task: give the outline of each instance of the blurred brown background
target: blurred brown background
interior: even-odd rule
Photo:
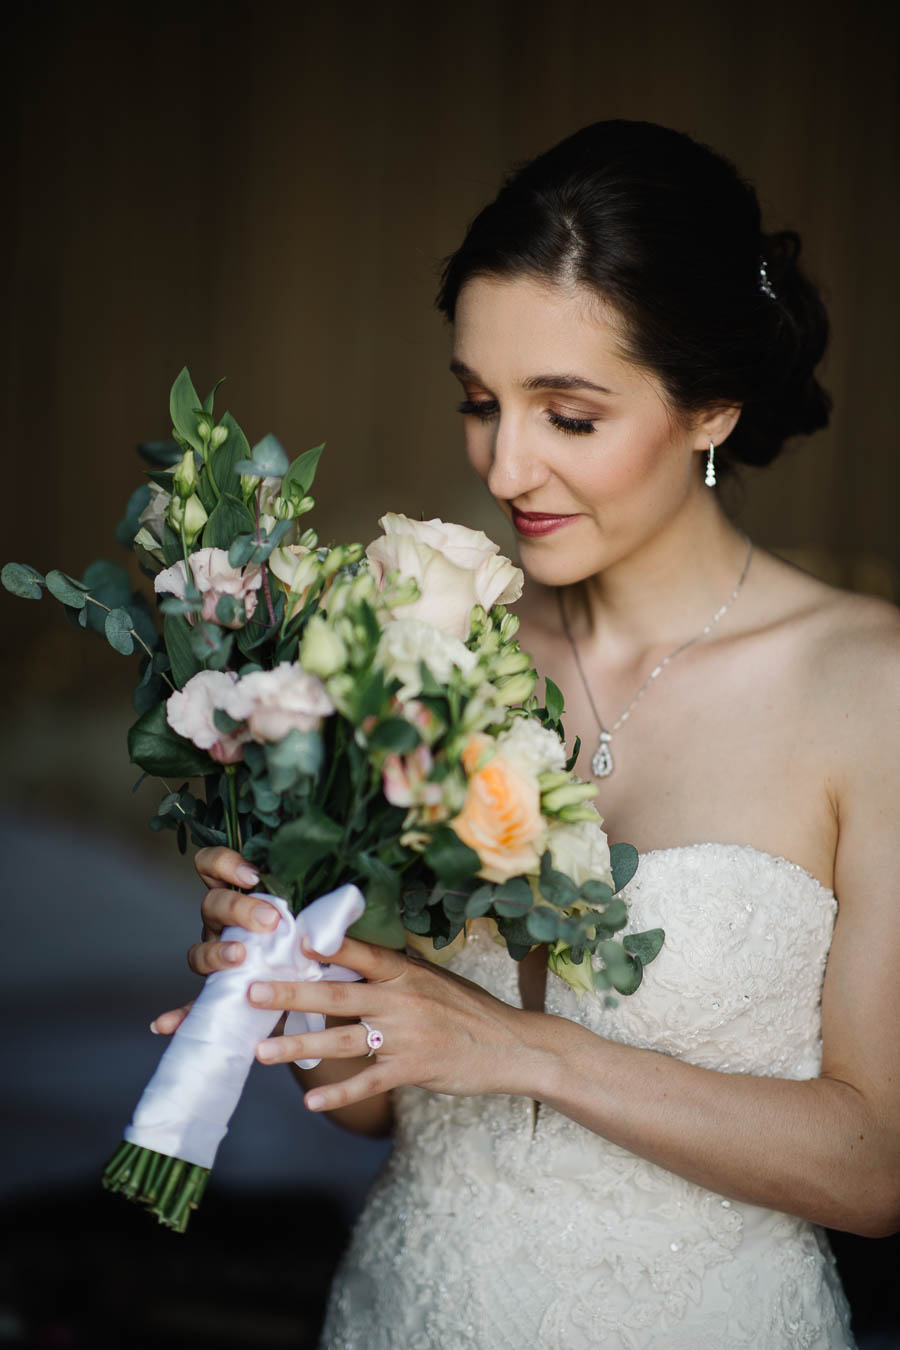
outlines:
[[[370,539],[385,508],[461,519],[512,545],[489,501],[464,466],[445,327],[431,307],[440,263],[512,163],[535,154],[586,122],[608,117],[649,118],[689,132],[729,155],[759,188],[768,227],[800,230],[809,268],[825,290],[835,333],[823,376],[836,401],[833,425],[739,488],[734,506],[751,535],[836,581],[899,598],[900,550],[894,325],[900,312],[897,5],[821,0],[608,4],[593,0],[460,0],[444,6],[411,3],[102,5],[12,4],[3,45],[4,136],[5,404],[0,557],[79,573],[96,555],[123,559],[112,530],[141,474],[134,443],[168,436],[167,389],[185,362],[202,393],[226,374],[220,395],[253,440],[274,430],[292,455],[327,438],[313,520],[324,537]],[[156,799],[151,786],[133,798],[124,747],[135,665],[70,627],[53,600],[27,604],[0,593],[3,852],[10,898],[27,899],[35,951],[67,905],[95,918],[91,944],[108,945],[123,983],[136,949],[124,910],[111,938],[112,900],[100,909],[92,847],[127,877],[144,864],[148,915],[162,882],[188,933],[196,928],[195,887],[174,865],[172,839],[145,830]],[[254,1302],[252,1345],[300,1344],[295,1323],[264,1339]],[[78,1085],[52,1099],[71,1136]],[[91,1120],[79,1163],[109,1149]],[[34,1059],[47,1083],[72,1060],[57,1046],[58,1060]],[[26,1134],[47,1112],[34,1100],[21,1114]],[[183,941],[166,918],[154,950]],[[106,1344],[97,1330],[52,1344]],[[216,1344],[243,1341],[218,1324]],[[12,1025],[38,1022],[18,1004]]]

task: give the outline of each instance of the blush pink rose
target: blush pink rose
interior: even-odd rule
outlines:
[[[242,746],[249,738],[249,732],[243,728],[229,734],[222,733],[215,725],[214,714],[216,710],[225,710],[227,701],[234,689],[237,677],[230,673],[218,671],[201,671],[190,679],[181,690],[171,694],[166,705],[166,718],[173,730],[209,753],[211,758],[222,764],[235,763],[243,758]]]
[[[246,722],[251,738],[258,742],[273,743],[282,739],[292,730],[309,731],[318,729],[323,718],[332,714],[336,710],[320,679],[304,670],[299,663],[283,662],[272,670],[251,672],[231,687],[224,710],[235,720]]]
[[[215,613],[219,600],[226,595],[234,597],[243,608],[244,618],[239,615],[230,623],[221,626],[237,629],[252,618],[257,604],[257,591],[262,583],[262,568],[257,564],[249,564],[243,569],[231,567],[226,549],[205,548],[190,554],[189,561],[193,581],[202,598],[201,620],[208,622],[220,622]],[[187,588],[187,572],[183,560],[156,575],[154,586],[155,592],[171,594],[181,599],[185,599]]]

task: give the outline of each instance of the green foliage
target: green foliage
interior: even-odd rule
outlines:
[[[0,574],[0,581],[6,590],[17,597],[27,599],[40,599],[42,595],[42,587],[45,582],[44,576],[28,564],[9,562],[4,565]]]
[[[184,367],[174,381],[170,394],[170,413],[173,426],[177,435],[199,453],[203,454],[204,446],[197,429],[200,418],[198,414],[203,411],[201,402],[186,367]]]
[[[370,747],[394,753],[404,754],[414,750],[420,743],[421,738],[416,728],[404,718],[388,718],[376,726],[367,736]]]
[[[626,934],[623,938],[623,946],[628,954],[640,960],[643,965],[649,964],[657,956],[663,945],[665,936],[664,930],[658,928],[634,934]]]
[[[626,843],[616,843],[610,847],[610,859],[615,889],[616,893],[621,891],[633,877],[638,867],[639,855],[633,845]]]
[[[322,809],[310,803],[302,817],[284,824],[275,834],[269,848],[269,857],[272,868],[277,875],[299,885],[313,864],[337,849],[343,839],[344,827],[328,817]]]
[[[149,709],[130,729],[128,735],[128,748],[131,761],[150,774],[159,777],[192,777],[210,773],[215,767],[207,754],[173,731],[166,720],[164,704],[160,703]]]
[[[173,468],[181,461],[183,452],[181,448],[175,441],[168,440],[164,441],[140,443],[137,447],[138,452],[143,459],[153,467],[162,469]]]
[[[191,677],[204,668],[203,663],[197,656],[191,644],[190,637],[191,629],[184,617],[168,614],[164,618],[163,631],[165,644],[171,663],[172,678],[177,688],[181,689]]]
[[[545,680],[545,702],[549,723],[554,726],[558,725],[564,711],[564,698],[561,692],[554,682],[548,676]]]
[[[134,649],[134,641],[132,634],[133,621],[129,612],[123,608],[114,608],[106,615],[104,623],[105,635],[110,645],[115,650],[124,655],[130,655]]]
[[[366,909],[361,917],[348,931],[349,936],[364,941],[395,949],[402,950],[407,943],[396,886],[379,881],[371,881],[365,888]]]
[[[226,493],[220,499],[212,511],[203,531],[203,547],[211,547],[228,550],[235,536],[255,528],[254,518],[242,500]]]
[[[271,790],[278,795],[296,786],[302,779],[316,777],[322,765],[324,754],[322,736],[316,731],[303,732],[294,728],[281,741],[265,747],[265,756]]]
[[[253,447],[249,459],[238,460],[234,466],[238,473],[262,478],[267,477],[282,477],[288,472],[289,460],[281,444],[274,435],[268,434]]]
[[[118,542],[127,548],[131,548],[140,527],[139,516],[149,503],[151,496],[151,490],[149,485],[145,483],[136,489],[129,498],[123,518],[116,527],[115,536]]]
[[[466,880],[477,873],[481,865],[478,854],[461,840],[449,826],[440,826],[435,832],[431,842],[425,851],[424,858],[428,866],[445,885],[454,886]]]
[[[87,605],[84,610],[85,626],[100,634],[105,634],[106,615],[104,610],[127,609],[132,597],[131,583],[128,573],[120,565],[104,560],[97,560],[89,565],[82,578],[82,585],[98,603]]]
[[[299,455],[289,467],[282,482],[282,495],[286,497],[294,495],[302,497],[308,494],[313,483],[320,458],[325,447],[323,443]]]
[[[46,585],[49,592],[62,603],[72,608],[80,610],[86,605],[87,586],[80,582],[60,571],[54,570],[46,575]]]
[[[249,457],[250,449],[246,436],[230,412],[225,412],[220,424],[228,433],[225,442],[210,454],[210,471],[221,495],[241,496],[241,487],[240,474],[235,467],[238,462]]]

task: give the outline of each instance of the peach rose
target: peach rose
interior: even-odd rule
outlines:
[[[450,823],[458,837],[477,852],[483,865],[478,874],[488,881],[501,882],[519,874],[536,873],[539,866],[539,855],[534,843],[545,834],[546,824],[540,812],[540,791],[536,778],[523,773],[518,765],[501,752],[490,754],[494,744],[490,737],[479,734],[470,737],[462,758],[468,777],[466,798],[461,812]]]

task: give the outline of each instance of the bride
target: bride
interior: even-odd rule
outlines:
[[[737,465],[770,463],[788,436],[825,425],[829,401],[813,375],[828,333],[820,297],[797,265],[797,236],[762,234],[756,195],[725,160],[685,136],[647,123],[605,122],[586,128],[520,170],[476,219],[445,271],[438,305],[451,322],[469,461],[517,532],[527,582],[520,642],[567,694],[567,729],[582,736],[580,772],[597,776],[599,808],[613,837],[634,842],[643,858],[628,891],[632,928],[664,927],[667,942],[637,993],[611,1009],[549,975],[541,948],[517,967],[479,924],[447,967],[348,940],[334,959],[361,972],[366,982],[252,986],[252,1002],[329,1014],[325,1032],[268,1039],[258,1052],[266,1064],[322,1055],[322,1066],[302,1075],[306,1105],[359,1132],[395,1132],[396,1147],[367,1204],[333,1289],[322,1345],[330,1350],[499,1350],[503,1347],[805,1350],[853,1345],[844,1297],[820,1225],[877,1237],[900,1227],[900,967],[897,701],[900,624],[893,606],[837,591],[755,547],[724,514],[715,484]],[[242,945],[216,939],[226,923],[258,930],[275,919],[270,906],[239,893],[258,880],[235,853],[203,849],[205,939],[190,956],[201,975],[244,959]],[[362,1018],[384,1036],[370,1057]],[[183,1014],[157,1019],[167,1033]]]

